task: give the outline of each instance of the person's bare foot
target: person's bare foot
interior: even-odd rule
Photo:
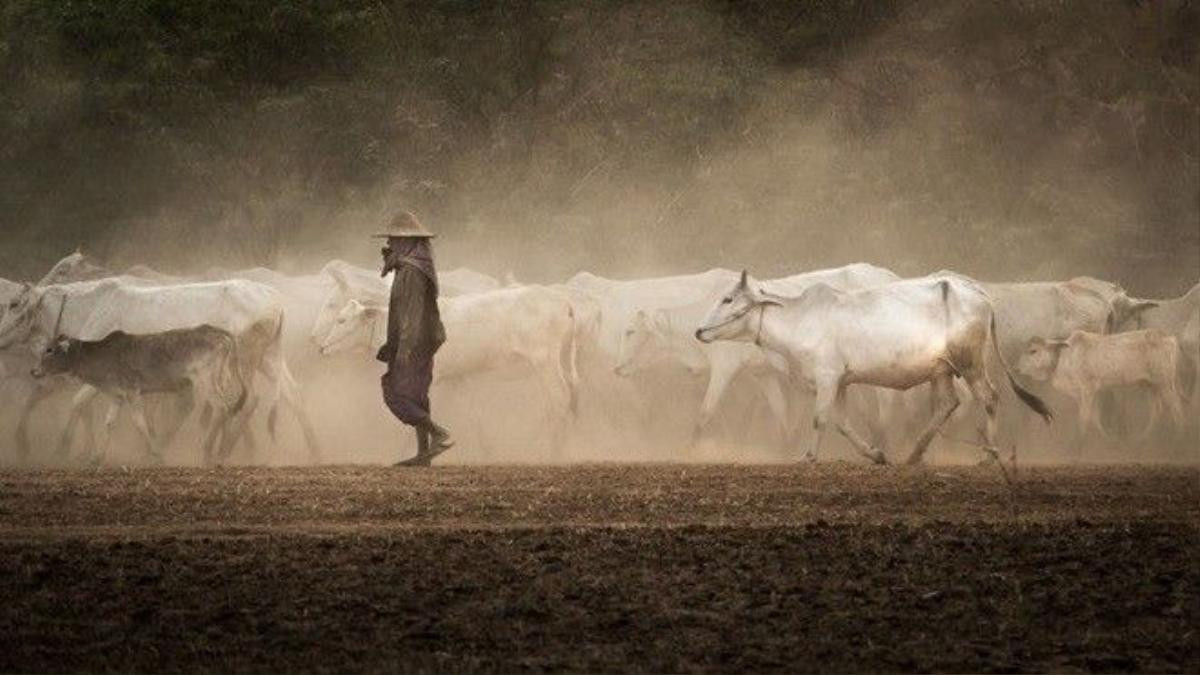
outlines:
[[[431,456],[434,456],[449,449],[454,446],[454,441],[448,431],[443,428],[435,426],[431,431],[431,435],[430,440],[432,448]]]
[[[448,434],[444,434],[443,442],[439,441],[436,437],[431,439],[431,449],[425,453],[420,453],[410,458],[398,462],[393,466],[402,467],[427,467],[431,465],[432,459],[445,452],[453,446],[453,441]]]

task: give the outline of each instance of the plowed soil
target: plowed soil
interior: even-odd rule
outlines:
[[[826,671],[1200,671],[1200,469],[1173,467],[1022,468],[1012,489],[993,467],[901,468],[823,463],[815,466],[596,465],[551,467],[437,467],[427,470],[356,467],[288,469],[163,469],[83,471],[0,471],[0,671],[345,671],[349,670]]]

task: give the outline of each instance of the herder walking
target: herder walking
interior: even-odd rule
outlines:
[[[400,462],[396,466],[429,466],[432,459],[454,445],[450,434],[431,419],[429,389],[431,384],[434,355],[446,338],[437,303],[438,287],[432,252],[431,240],[435,235],[426,229],[411,212],[402,211],[391,218],[383,232],[373,236],[387,239],[387,246],[382,249],[383,263],[382,276],[395,272],[390,295],[386,341],[375,357],[389,366],[382,378],[383,397],[386,405],[400,421],[415,428],[418,448],[417,456]]]

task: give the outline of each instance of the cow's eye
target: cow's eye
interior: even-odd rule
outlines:
[[[722,299],[722,304],[728,304],[732,303],[732,297],[726,297]]]

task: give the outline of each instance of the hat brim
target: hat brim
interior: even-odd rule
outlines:
[[[377,233],[370,235],[370,238],[434,238],[438,235],[431,233]]]

